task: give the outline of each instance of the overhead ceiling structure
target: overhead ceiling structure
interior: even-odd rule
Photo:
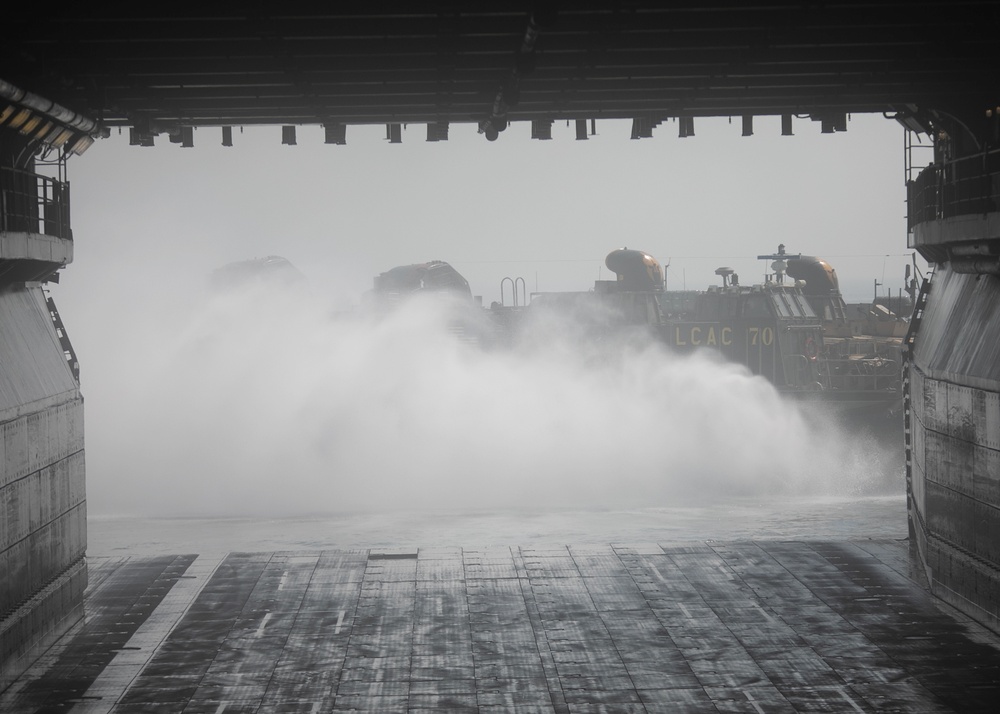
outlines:
[[[852,112],[898,112],[905,118],[940,109],[969,121],[1000,105],[1000,4],[993,1],[739,2],[734,0],[527,2],[468,3],[455,0],[392,2],[335,3],[283,1],[75,5],[75,9],[44,8],[23,19],[4,17],[4,41],[0,50],[0,79],[95,121],[98,128],[131,126],[140,138],[165,131],[184,141],[184,127],[319,124],[327,127],[327,142],[342,144],[346,125],[428,123],[428,140],[445,139],[449,122],[476,122],[491,140],[512,121],[536,121],[537,138],[544,138],[546,121],[632,118],[640,138],[665,119],[678,119],[682,136],[701,116],[807,115],[824,123],[824,130],[843,129],[843,115]]]

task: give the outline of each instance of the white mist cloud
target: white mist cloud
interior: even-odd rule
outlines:
[[[741,496],[779,497],[788,494],[853,492],[882,466],[827,427],[815,428],[764,380],[705,354],[682,358],[633,335],[628,340],[585,340],[566,322],[540,320],[515,347],[484,351],[457,332],[454,325],[469,319],[469,307],[431,298],[413,300],[384,315],[336,315],[301,292],[260,287],[246,292],[206,295],[157,318],[155,332],[136,329],[119,346],[115,374],[95,375],[96,389],[118,383],[115,399],[88,402],[88,475],[90,512],[159,515],[300,515],[363,510],[652,507]]]

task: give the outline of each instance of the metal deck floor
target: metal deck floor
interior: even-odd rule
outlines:
[[[92,558],[86,619],[0,699],[2,712],[107,712],[266,713],[366,711],[371,712],[995,712],[1000,705],[1000,638],[939,603],[911,578],[907,543],[894,541],[830,542],[758,542],[569,547],[241,553],[217,557]]]

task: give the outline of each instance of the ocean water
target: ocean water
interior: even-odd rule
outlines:
[[[91,517],[88,522],[88,555],[99,556],[271,551],[370,548],[455,546],[469,548],[490,545],[672,543],[687,541],[906,539],[907,531],[905,495],[888,495],[739,498],[713,504],[623,509],[565,509],[435,510],[341,513],[336,515],[285,517],[175,518]]]

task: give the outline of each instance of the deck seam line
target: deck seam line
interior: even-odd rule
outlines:
[[[704,604],[719,620],[722,626],[728,633],[731,639],[739,645],[751,660],[764,672],[753,656],[746,648],[729,626],[723,619],[716,610],[701,594],[701,588],[689,578],[685,568],[679,566],[673,555],[661,546],[661,549],[673,565],[683,579],[698,592],[698,596]],[[693,675],[706,696],[714,705],[715,701],[708,691],[709,687],[705,683],[702,677],[691,667]],[[729,572],[738,576],[709,542],[705,541],[700,541],[704,546],[711,550],[713,554],[721,560]],[[686,655],[684,660],[688,661]]]
[[[413,579],[412,581],[413,587],[411,595],[412,601],[412,613],[410,625],[410,639],[408,651],[408,671],[406,694],[407,709],[409,712],[413,685],[413,672],[414,650],[416,645],[417,625],[419,614],[418,606],[419,594],[418,582],[419,576],[419,548],[416,548],[417,557],[414,560]]]
[[[532,630],[536,647],[547,685],[549,698],[554,711],[558,714],[570,714],[570,710],[565,698],[558,672],[537,604],[529,574],[524,564],[523,555],[520,545],[510,548],[515,567],[519,589],[524,603],[529,625]]]
[[[750,545],[784,571],[789,574],[819,600],[828,609],[846,622],[855,632],[860,632],[856,626],[831,607],[827,602],[814,593],[810,587],[799,579],[779,560],[756,541],[749,541]],[[736,641],[740,643],[746,653],[764,674],[770,684],[790,706],[794,706],[786,695],[787,688],[779,687],[771,678],[760,664],[757,658],[736,636],[728,626],[726,626]],[[706,543],[722,560],[731,573],[752,593],[758,607],[764,610],[764,606],[759,602],[760,597],[751,583],[744,579],[742,575],[726,562],[725,558],[713,545]],[[771,616],[796,633],[795,625],[791,624],[769,605],[765,611],[769,610]],[[827,660],[809,644],[809,649],[829,667]],[[841,686],[847,686],[835,668],[831,667],[841,681]],[[867,701],[863,700],[867,706]]]
[[[598,607],[592,592],[587,584],[587,579],[583,574],[570,546],[566,545],[566,549],[581,581],[587,593],[598,619],[601,623],[623,668],[630,683],[633,691],[638,698],[638,692],[635,683],[623,657],[621,651],[610,630],[604,616]],[[648,711],[645,705],[640,699],[640,705],[644,711]],[[621,562],[617,554],[612,547],[611,549],[615,556]]]
[[[465,548],[461,547],[459,552],[461,557],[463,585],[465,593],[465,604],[467,616],[466,624],[468,628],[470,639],[470,660],[472,663],[474,685],[476,689],[475,693],[477,710],[482,709],[482,703],[480,699],[480,689],[478,685],[479,681],[477,674],[477,670],[475,640],[473,635],[472,616],[472,606],[470,601],[469,582],[466,560]]]
[[[885,657],[895,663],[895,659],[879,645],[870,639],[866,633],[829,602],[818,593],[809,584],[799,577],[780,560],[769,551],[754,541],[754,545],[758,546],[767,556],[771,558],[787,573],[797,582],[807,589],[817,601],[821,602],[827,609],[850,626],[853,632],[863,637]],[[869,709],[877,711],[878,707],[850,688],[850,683],[846,682],[837,668],[831,667],[841,684],[838,690],[843,698],[843,688],[851,689]],[[837,569],[841,573],[845,572],[822,553],[816,549],[812,543],[804,541],[795,541],[795,543],[805,548],[816,556]],[[829,666],[828,659],[818,652],[813,645],[809,645],[810,649]]]
[[[126,649],[138,638],[144,637],[147,631],[156,626],[149,624],[160,609],[172,599],[179,599],[184,589],[179,576],[168,592],[160,601],[155,609],[151,611],[144,622],[133,633],[120,652],[105,665],[101,672],[91,683],[83,697],[97,696],[92,693],[99,691],[101,687],[107,686],[106,681],[114,670],[116,660],[124,659],[130,651]],[[107,703],[107,712],[114,712],[160,648],[195,600],[200,592],[211,578],[211,573],[193,593],[187,607],[181,612],[165,630],[164,634],[148,654],[146,661],[140,665],[136,665],[135,671],[129,679],[116,694],[115,701]],[[113,583],[116,570],[108,575],[101,581],[101,588]],[[181,574],[186,574],[201,556],[197,554],[192,554],[195,555]],[[164,567],[161,574],[178,561],[183,555],[176,555]]]
[[[284,643],[272,667],[259,705],[262,705],[272,684],[278,665],[281,660],[281,655],[285,650],[295,628],[295,624],[301,614],[302,606],[305,600],[306,595],[314,577],[319,563],[322,556],[322,550],[318,555],[317,555],[308,580],[299,599],[295,610],[295,614],[283,642]]]
[[[346,640],[344,652],[344,659],[341,665],[341,675],[338,679],[336,687],[332,693],[333,699],[333,706],[336,710],[336,702],[339,695],[340,686],[343,682],[343,673],[347,663],[350,658],[351,646],[356,630],[356,626],[358,619],[358,611],[361,605],[368,568],[371,562],[370,557],[371,549],[360,549],[364,556],[364,567],[362,568],[361,577],[358,583],[357,598],[355,605],[354,617]]]
[[[267,559],[261,567],[253,584],[250,588],[235,614],[231,624],[224,637],[223,642],[229,639],[235,627],[236,622],[239,618],[250,599],[268,565],[275,558],[275,552],[267,554]],[[198,687],[200,688],[212,667],[215,663],[219,656],[219,650],[215,654],[209,661],[208,666],[199,679],[199,683]],[[234,553],[231,552],[226,554],[213,573],[207,582],[214,578],[218,570]],[[192,699],[189,698],[184,704],[184,709],[191,703]]]
[[[785,572],[789,574],[793,579],[803,587],[825,607],[848,625],[849,625],[853,632],[864,636],[864,633],[852,622],[845,617],[838,611],[826,600],[814,591],[810,586],[795,575],[785,564],[769,551],[761,546],[756,540],[749,543],[756,548]],[[788,623],[784,617],[772,608],[773,616],[795,632],[796,628],[792,624]],[[734,575],[752,591],[756,594],[756,590],[737,572],[733,570]],[[811,651],[828,666],[830,666],[825,657],[821,654],[810,644],[808,646]],[[841,680],[841,687],[845,687],[849,684],[843,680],[836,668],[830,667],[836,674],[837,678]],[[801,545],[804,545],[817,555],[823,556],[805,543],[797,542]],[[785,696],[783,691],[772,682],[772,685]],[[867,706],[871,706],[869,702],[862,697],[862,699]]]

